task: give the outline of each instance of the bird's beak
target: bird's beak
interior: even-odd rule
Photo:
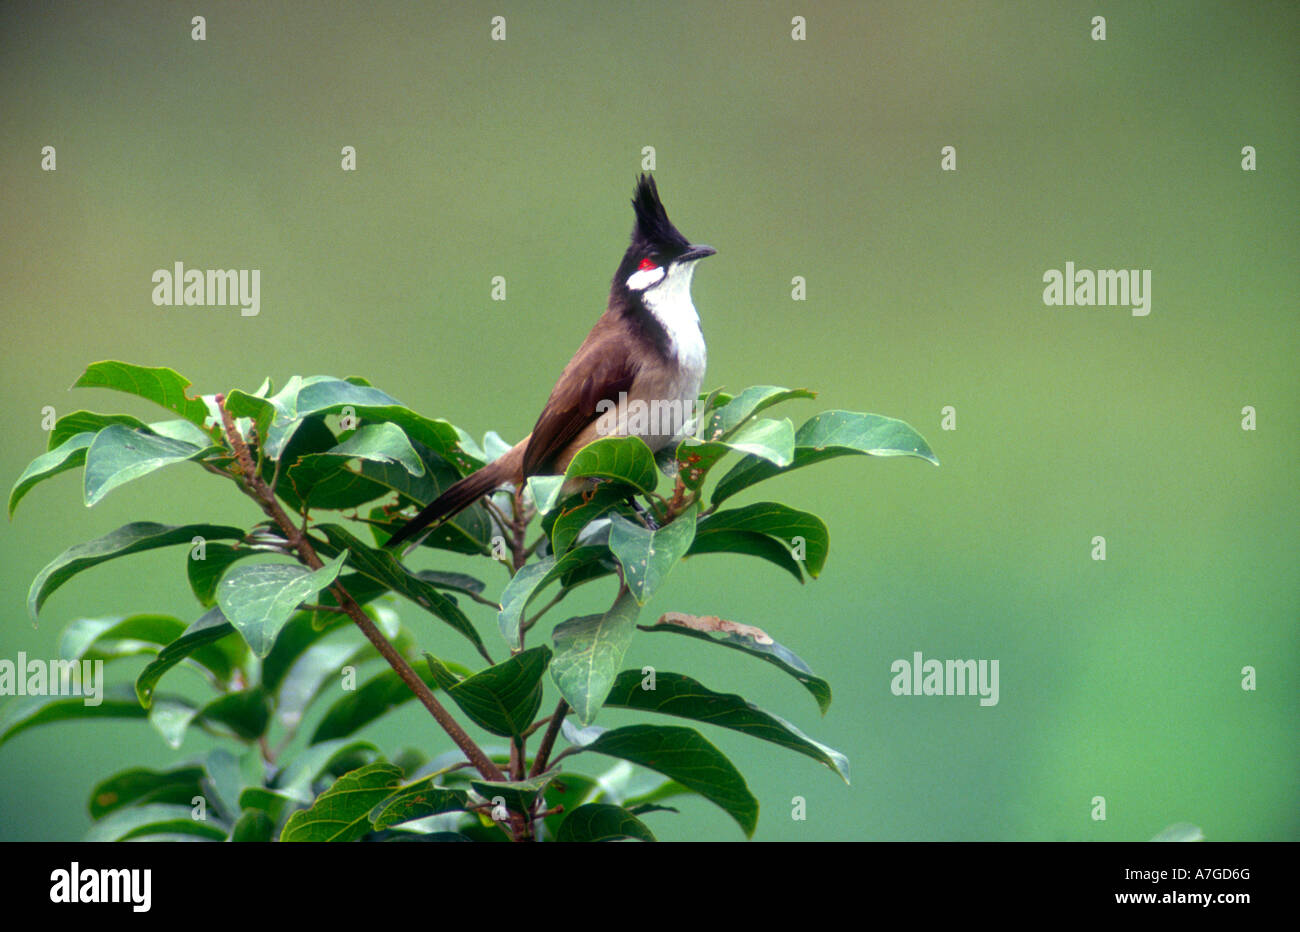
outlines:
[[[707,245],[700,244],[691,246],[687,251],[678,256],[676,262],[688,262],[693,261],[716,254],[716,249]]]

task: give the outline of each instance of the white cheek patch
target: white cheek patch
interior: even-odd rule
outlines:
[[[662,266],[649,269],[639,270],[628,277],[626,284],[629,290],[636,291],[643,291],[662,280],[665,274],[665,270]]]

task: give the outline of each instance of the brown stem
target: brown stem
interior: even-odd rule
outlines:
[[[494,782],[504,781],[505,777],[501,770],[476,744],[437,700],[429,688],[409,664],[384,636],[342,585],[336,582],[330,588],[340,606],[426,708],[485,779]],[[224,405],[224,395],[216,395],[216,401],[222,416],[225,435],[239,462],[245,491],[277,525],[302,562],[314,571],[324,566],[309,540],[283,510],[271,489],[258,475],[247,446]]]
[[[537,776],[546,771],[549,757],[564,720],[571,708],[565,699],[561,698],[544,734],[535,759],[529,775]]]

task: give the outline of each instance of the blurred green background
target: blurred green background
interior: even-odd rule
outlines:
[[[363,375],[419,411],[516,440],[529,429],[555,378],[598,314],[632,222],[628,202],[643,146],[653,146],[667,211],[688,237],[717,246],[693,289],[710,349],[706,387],[771,383],[820,389],[819,399],[782,410],[797,421],[829,407],[889,413],[921,429],[943,463],[842,458],[759,486],[736,503],[774,498],[823,515],[833,535],[826,573],[804,589],[769,564],[711,555],[684,562],[644,615],[679,609],[761,625],[832,682],[836,699],[825,719],[798,685],[763,664],[679,638],[638,637],[627,663],[690,673],[716,690],[737,691],[850,755],[852,787],[809,760],[727,731],[703,729],[742,769],[763,806],[757,839],[1142,840],[1185,820],[1215,840],[1300,840],[1298,388],[1300,7],[1292,3],[732,3],[252,4],[209,1],[192,10],[169,4],[6,4],[0,11],[0,281],[6,340],[0,469],[10,482],[44,446],[42,407],[158,414],[130,397],[66,388],[95,359],[173,366],[207,393],[300,374]],[[156,611],[197,618],[176,548],[88,571],[52,597],[35,630],[23,606],[30,578],[63,548],[133,520],[255,522],[254,507],[191,467],[173,467],[84,509],[76,472],[35,489],[2,536],[0,657],[56,655],[58,633],[72,618]],[[76,839],[86,830],[90,786],[115,769],[183,760],[213,744],[196,733],[173,753],[142,723],[49,725],[0,747],[0,839]],[[1042,305],[1042,274],[1070,260],[1080,267],[1152,269],[1152,312]],[[189,267],[261,269],[261,310],[154,307],[150,274],[180,259]],[[890,695],[890,663],[920,650],[929,658],[998,658],[1002,701]],[[722,811],[688,800],[680,814],[648,817],[662,839],[740,838]],[[408,707],[369,734],[386,749],[450,747],[423,713]],[[473,663],[462,642],[405,608],[402,616],[442,656]],[[608,601],[605,589],[565,602],[575,615]],[[489,41],[490,16],[506,16],[507,41]],[[958,172],[938,170],[944,145],[957,147]],[[342,146],[357,147],[359,171],[340,171]],[[490,301],[492,276],[507,277],[508,301]],[[207,16],[207,41],[190,40],[193,14]],[[57,147],[57,172],[39,170],[44,145]],[[1257,148],[1259,170],[1241,171],[1242,146]],[[1242,406],[1258,409],[1258,431],[1240,429]],[[807,278],[807,302],[790,300],[793,276]],[[1258,668],[1258,691],[1240,688],[1244,665]],[[791,41],[794,14],[807,17],[807,41]],[[1096,14],[1108,17],[1105,42],[1088,37]],[[1108,560],[1090,559],[1093,536],[1106,536]],[[486,636],[496,628],[489,610],[471,606]],[[957,430],[939,428],[943,406],[956,407]],[[1092,797],[1106,797],[1107,820],[1090,818]],[[790,818],[794,796],[807,799],[807,820]],[[429,565],[476,568],[453,557]]]

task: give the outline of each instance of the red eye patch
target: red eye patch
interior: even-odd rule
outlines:
[[[658,265],[651,258],[643,258],[639,264],[638,269],[640,271],[646,271],[658,268]]]

